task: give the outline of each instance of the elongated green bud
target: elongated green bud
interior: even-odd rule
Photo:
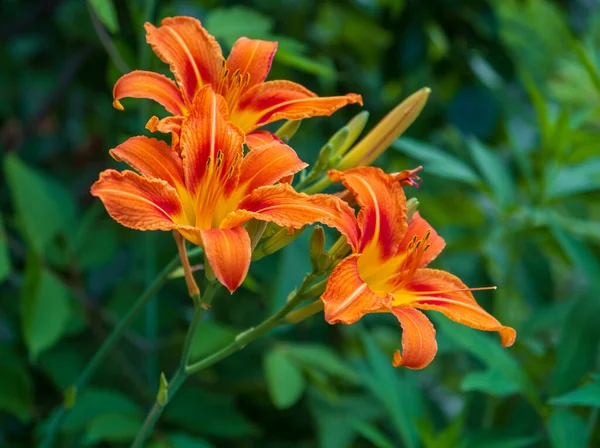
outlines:
[[[412,219],[417,210],[419,205],[419,201],[415,198],[410,198],[412,199],[407,200],[406,204],[407,210],[406,209],[407,222],[410,222]]]
[[[301,124],[301,120],[287,120],[274,134],[282,140],[282,141],[286,143],[292,138],[299,128]]]
[[[366,111],[362,111],[356,115],[346,124],[345,128],[347,128],[349,132],[344,144],[340,146],[336,152],[336,155],[343,156],[350,148],[356,141],[364,129],[368,121],[369,116],[369,112],[365,110]]]
[[[164,373],[162,371],[161,373],[159,383],[159,390],[157,394],[157,401],[160,406],[166,406],[166,405],[168,401],[168,382]]]
[[[292,242],[302,234],[303,229],[290,231],[284,227],[268,239],[253,252],[252,257],[254,261],[276,252]]]
[[[319,269],[319,257],[324,253],[325,235],[324,228],[318,225],[314,227],[314,228],[311,234],[309,248],[310,252],[310,258],[313,270],[316,273]]]

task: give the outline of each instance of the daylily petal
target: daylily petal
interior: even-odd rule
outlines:
[[[227,185],[235,185],[239,177],[239,169],[243,152],[244,135],[236,126],[227,121],[227,107],[222,97],[214,92],[210,86],[205,86],[197,95],[192,109],[182,125],[180,144],[186,183],[192,195],[197,194],[203,184],[215,188],[227,188]]]
[[[183,210],[175,189],[163,180],[143,177],[131,171],[120,172],[113,170],[107,170],[99,174],[100,178],[91,186],[91,194],[101,199],[111,217],[121,224],[127,227],[140,230],[171,230],[186,222]]]
[[[244,37],[240,37],[236,42],[232,48],[226,63],[230,73],[234,73],[239,70],[242,75],[249,74],[249,81],[246,89],[265,80],[270,70],[273,58],[277,49],[277,42],[251,39]]]
[[[419,212],[415,212],[409,224],[403,239],[398,248],[398,252],[399,254],[404,251],[410,242],[416,237],[416,241],[423,240],[429,234],[426,243],[428,247],[423,254],[419,267],[424,267],[430,263],[441,253],[445,246],[445,242],[441,236],[436,232],[428,222],[421,217]]]
[[[326,289],[321,298],[324,304],[324,311],[325,319],[328,323],[333,324],[340,322],[344,324],[351,324],[357,321],[367,313],[382,310],[390,304],[389,298],[382,298],[371,291],[359,274],[358,265],[360,254],[354,254],[347,257],[336,266],[328,278]]]
[[[259,130],[246,135],[246,144],[249,150],[252,151],[256,149],[260,149],[264,147],[270,146],[276,143],[280,143],[283,141],[281,139],[271,132],[263,130]]]
[[[192,102],[198,89],[204,85],[216,83],[220,79],[223,62],[222,51],[217,41],[205,30],[197,19],[190,17],[174,17],[163,19],[159,28],[149,23],[145,24],[147,42],[151,45],[154,51],[162,61],[169,64],[172,72],[185,95],[188,104]]]
[[[137,136],[131,138],[109,151],[112,157],[119,161],[123,161],[145,176],[164,180],[168,182],[172,187],[181,188],[184,184],[182,163],[180,158],[165,142],[143,136]]]
[[[344,96],[328,97],[319,97],[314,93],[300,85],[290,81],[277,80],[260,83],[247,90],[240,99],[237,105],[231,112],[231,119],[235,122],[247,133],[268,123],[282,119],[296,120],[314,116],[328,116],[345,105],[356,103],[362,104],[362,96],[355,94],[348,94]]]
[[[383,260],[387,259],[395,253],[406,231],[406,199],[401,185],[393,180],[392,176],[388,175],[378,168],[372,167],[361,167],[342,172],[331,170],[328,175],[335,181],[341,181],[351,191],[360,207],[357,219],[361,232],[360,246],[359,251],[363,251],[372,242],[372,247],[377,248]]]
[[[181,131],[181,126],[184,118],[181,114],[177,116],[171,116],[160,119],[156,116],[152,116],[148,121],[145,126],[150,132],[172,133],[179,134]]]
[[[398,319],[403,329],[402,336],[402,354],[398,349],[393,356],[393,366],[396,367],[404,366],[410,369],[421,369],[427,366],[434,358],[437,352],[437,343],[435,337],[435,330],[429,319],[421,312],[416,309],[404,307],[395,307],[390,310]]]
[[[113,91],[113,95],[114,99],[113,106],[120,110],[124,109],[119,100],[123,98],[146,98],[151,99],[159,103],[170,113],[176,115],[182,115],[185,111],[185,105],[179,89],[176,83],[172,80],[163,75],[147,71],[137,70],[122,76],[115,84]]]
[[[218,229],[202,230],[201,232],[204,250],[207,259],[218,280],[231,292],[235,291],[241,284],[247,275],[251,259],[251,242],[247,232],[243,227],[239,226],[229,229]]]
[[[330,195],[323,194],[311,195],[296,192],[289,184],[278,184],[274,186],[259,187],[249,195],[242,199],[238,205],[238,210],[229,214],[221,224],[221,228],[230,228],[240,225],[252,218],[264,221],[273,222],[282,227],[292,227],[298,229],[308,224],[318,222],[335,228],[346,237],[350,245],[355,249],[358,239],[358,229],[352,209],[344,202]]]
[[[475,300],[471,292],[465,284],[455,276],[445,271],[429,269],[418,269],[408,282],[392,293],[395,297],[393,306],[408,306],[421,309],[439,311],[452,320],[467,326],[484,331],[499,331],[503,346],[508,347],[514,343],[516,336],[516,331],[512,328],[504,326],[496,319],[484,310]]]
[[[252,139],[248,139],[246,143],[251,149],[244,158],[242,163],[239,183],[241,187],[245,189],[244,196],[250,193],[255,189],[262,186],[272,185],[281,179],[297,173],[309,165],[301,161],[295,151],[289,146],[284,143],[274,135],[270,134],[272,136],[270,144],[263,144],[259,147],[253,147],[254,143]],[[252,137],[251,133],[248,137]]]

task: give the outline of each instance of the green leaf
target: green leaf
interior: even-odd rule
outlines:
[[[49,190],[47,181],[35,171],[23,163],[17,156],[11,154],[6,157],[4,166],[7,183],[11,190],[14,205],[23,235],[36,253],[41,254],[47,245],[56,235],[63,226],[63,221],[61,208]]]
[[[177,433],[175,434],[171,434],[167,436],[168,440],[166,442],[158,442],[153,445],[150,445],[149,448],[213,448],[213,445],[205,440],[182,433]]]
[[[64,284],[53,274],[40,266],[39,262],[33,257],[29,255],[26,268],[25,282],[22,292],[22,309],[21,316],[23,336],[31,357],[35,359],[42,351],[51,347],[58,341],[68,328],[69,321],[72,314],[69,303],[70,293]]]
[[[402,153],[423,163],[425,172],[444,178],[458,181],[475,186],[479,185],[481,181],[476,173],[466,164],[452,155],[437,148],[432,145],[420,142],[407,137],[402,137],[392,144],[392,147]]]
[[[235,6],[227,8],[212,9],[207,15],[204,24],[207,30],[218,39],[222,39],[228,47],[232,47],[235,42],[239,37],[244,36],[257,39],[269,39],[271,36],[271,31],[274,27],[274,23],[272,19],[251,8],[243,6]]]
[[[0,283],[2,283],[8,276],[11,270],[11,266],[8,247],[7,238],[5,233],[3,224],[2,220],[2,216],[0,213]]]
[[[503,348],[491,337],[482,333],[454,322],[442,316],[432,314],[432,320],[434,320],[436,328],[443,331],[445,337],[450,338],[486,365],[490,370],[496,370],[508,379],[518,385],[519,389],[528,399],[532,405],[538,409],[543,408],[537,393],[536,387],[517,361],[509,354],[509,349]]]
[[[120,392],[108,389],[92,388],[83,391],[80,396],[76,396],[75,403],[72,412],[69,412],[65,418],[62,428],[67,431],[75,432],[81,430],[90,422],[101,416],[114,414],[131,416],[134,419],[140,419],[143,417],[141,408],[129,398]]]
[[[98,443],[102,441],[111,442],[127,442],[134,439],[143,422],[142,418],[138,416],[127,414],[110,413],[98,416],[91,420],[87,426],[87,430],[84,439],[84,443],[90,445]]]
[[[113,0],[88,0],[90,5],[93,9],[101,23],[107,28],[109,32],[113,34],[119,32],[119,27],[117,11],[114,4]]]
[[[32,417],[34,402],[34,394],[32,381],[23,359],[12,350],[7,347],[0,347],[0,384],[4,385],[0,389],[0,410],[11,414],[15,416],[24,423],[29,421]]]
[[[582,162],[564,167],[555,172],[547,171],[546,188],[546,194],[549,199],[553,199],[562,198],[577,194],[600,190],[600,157],[591,157]]]
[[[358,383],[360,379],[357,373],[340,358],[332,349],[320,344],[290,344],[285,347],[286,354],[299,363],[315,369],[332,376],[338,377],[352,383]]]
[[[275,348],[267,353],[263,359],[263,363],[268,391],[273,402],[278,409],[285,409],[294,405],[301,397],[306,387],[306,382],[298,366],[290,359],[283,349]]]
[[[471,372],[464,377],[461,383],[461,390],[466,392],[473,391],[478,391],[490,394],[496,396],[505,396],[513,394],[519,391],[519,385],[514,382],[497,370],[489,369],[488,370],[476,372]]]
[[[544,437],[542,435],[524,436],[514,436],[510,437],[504,436],[500,436],[497,434],[490,434],[485,436],[474,437],[467,441],[467,448],[529,448],[538,446],[538,442]]]
[[[555,405],[578,406],[583,406],[600,407],[600,374],[595,374],[593,382],[589,383],[578,389],[572,391],[559,397],[553,398],[550,400],[550,404]]]
[[[588,447],[589,434],[587,425],[574,413],[566,409],[558,409],[553,411],[547,423],[547,427],[550,443],[553,448]]]
[[[351,420],[351,425],[357,433],[361,435],[365,439],[371,443],[374,447],[379,448],[394,448],[395,446],[393,442],[380,430],[374,425],[370,423],[356,419]]]
[[[515,195],[514,182],[508,170],[504,165],[501,159],[491,150],[485,146],[477,138],[473,137],[467,140],[467,145],[470,150],[474,161],[501,206],[506,206],[512,203]]]
[[[238,333],[239,332],[232,328],[217,322],[211,321],[206,321],[200,323],[192,341],[192,350],[191,348],[192,359],[197,359],[208,355],[222,348],[234,340]]]

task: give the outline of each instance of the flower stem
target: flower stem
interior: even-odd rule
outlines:
[[[149,299],[155,295],[165,282],[169,275],[178,264],[180,258],[177,256],[172,259],[163,269],[145,291],[141,294],[122,319],[118,323],[93,356],[77,379],[67,390],[65,394],[65,400],[54,412],[47,426],[47,430],[44,438],[39,446],[41,448],[48,448],[52,447],[59,428],[61,423],[68,411],[76,405],[76,397],[87,385],[93,374],[109,354],[113,347],[121,337],[127,328],[143,309]],[[198,248],[189,252],[188,257],[197,256],[203,252]]]
[[[189,362],[193,342],[195,334],[204,314],[208,308],[218,288],[216,282],[211,282],[208,287],[204,295],[201,299],[201,303],[195,303],[195,309],[186,336],[180,361],[180,365],[166,387],[166,391],[159,391],[156,401],[147,416],[142,427],[138,433],[132,445],[132,448],[142,447],[169,402],[176,392],[186,380],[188,375],[186,367]]]

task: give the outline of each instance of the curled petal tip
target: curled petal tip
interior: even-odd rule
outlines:
[[[501,338],[503,348],[504,347],[509,347],[513,345],[516,339],[516,334],[517,336],[516,330],[510,327],[502,327],[499,331]]]
[[[122,104],[121,104],[119,100],[114,100],[112,104],[115,109],[120,110],[124,110],[124,108]]]

